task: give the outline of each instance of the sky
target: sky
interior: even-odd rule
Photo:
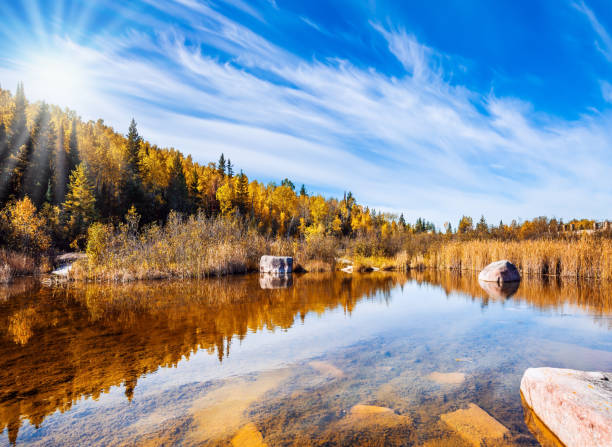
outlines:
[[[381,211],[403,213],[409,221],[421,216],[438,223],[457,222],[462,215],[485,216],[489,222],[545,216],[567,219],[575,217],[612,218],[612,8],[608,1],[554,0],[525,1],[451,0],[431,2],[409,1],[160,0],[106,1],[86,0],[13,0],[0,2],[0,86],[13,90],[23,80],[28,98],[70,107],[86,120],[101,118],[123,134],[134,116],[142,137],[162,147],[175,147],[202,163],[217,160],[221,152],[253,179],[278,182],[286,177],[314,192],[338,197],[350,189],[359,202]]]

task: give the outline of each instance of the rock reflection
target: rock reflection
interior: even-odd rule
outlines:
[[[503,300],[510,297],[514,295],[519,288],[521,282],[507,282],[499,284],[498,283],[479,280],[479,284],[482,289],[489,295],[489,297],[495,300]]]
[[[278,289],[291,287],[293,284],[293,277],[291,273],[287,274],[261,273],[260,276],[259,281],[261,289]]]
[[[612,314],[612,281],[598,281],[580,280],[572,278],[538,277],[524,277],[519,284],[519,289],[511,296],[514,301],[525,304],[538,309],[563,310],[564,306],[569,305],[574,306],[596,317],[601,316],[608,316]],[[460,273],[449,271],[426,270],[421,272],[412,272],[409,277],[420,284],[431,284],[440,286],[447,295],[451,293],[464,293],[474,300],[481,300],[482,304],[486,305],[491,301],[506,301],[505,293],[498,293],[490,294],[481,287],[476,276],[470,273]]]

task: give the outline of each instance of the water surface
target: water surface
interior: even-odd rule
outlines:
[[[469,446],[471,440],[448,423],[448,414],[475,405],[507,429],[499,445],[539,445],[524,421],[518,385],[523,371],[532,365],[612,371],[612,286],[608,283],[525,280],[516,291],[483,290],[473,276],[428,272],[409,275],[393,273],[296,275],[288,281],[268,281],[253,275],[199,281],[138,283],[125,285],[77,285],[48,289],[28,280],[0,290],[0,445],[233,445],[366,445]]]

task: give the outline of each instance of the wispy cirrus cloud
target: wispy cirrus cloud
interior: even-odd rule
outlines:
[[[115,35],[106,34],[94,45],[81,44],[56,36],[52,45],[70,53],[86,72],[88,94],[73,98],[70,105],[92,120],[100,116],[122,130],[134,115],[143,134],[157,144],[178,147],[202,162],[216,159],[221,151],[256,179],[278,179],[288,176],[323,193],[338,194],[350,188],[362,202],[379,209],[406,213],[411,219],[423,215],[440,223],[449,218],[455,221],[463,214],[485,215],[492,220],[545,214],[566,217],[577,215],[600,217],[612,206],[607,175],[612,166],[609,112],[570,121],[536,113],[528,102],[514,98],[498,97],[490,91],[483,93],[450,82],[444,68],[453,59],[425,45],[401,27],[370,22],[371,33],[385,44],[388,58],[395,58],[405,69],[401,75],[390,75],[372,67],[360,66],[344,58],[305,59],[215,9],[212,5],[194,0],[147,0],[148,4],[185,26],[160,26],[158,18],[134,17],[134,30]],[[26,87],[35,97],[51,99],[48,92],[27,80],[28,68],[18,56],[0,67],[0,77],[5,85],[26,77]]]
[[[599,51],[605,56],[608,61],[612,61],[612,38],[604,26],[600,22],[592,10],[588,7],[584,1],[574,2],[573,6],[579,11],[585,15],[598,38],[595,42],[595,44]]]

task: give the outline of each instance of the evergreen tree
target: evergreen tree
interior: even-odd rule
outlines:
[[[223,153],[222,153],[219,159],[217,166],[217,172],[223,177],[225,176],[226,170],[226,163],[225,158]]]
[[[54,160],[53,165],[52,176],[53,184],[52,203],[56,205],[63,203],[65,199],[67,186],[69,182],[70,171],[69,162],[69,155],[66,151],[64,125],[60,123],[58,131],[58,135],[53,160]]]
[[[406,227],[406,222],[403,213],[400,216],[399,220],[398,222],[402,229],[405,229]]]
[[[303,183],[300,189],[300,196],[307,196],[307,192],[304,184]]]
[[[26,109],[27,104],[25,96],[23,84],[19,83],[17,87],[15,98],[15,107],[10,126],[9,148],[10,154],[15,155],[17,154],[22,146],[27,143],[29,135],[27,126]]]
[[[127,141],[126,145],[127,159],[128,164],[134,173],[139,173],[139,155],[142,139],[138,132],[137,128],[137,124],[132,117],[127,136],[126,134]]]
[[[294,191],[295,191],[295,185],[287,178],[286,178],[282,180],[281,185],[282,186],[286,186],[290,188]]]
[[[487,233],[488,233],[489,229],[486,221],[484,215],[481,215],[481,217],[479,221],[476,226],[476,230],[481,236]]]
[[[89,226],[96,218],[96,214],[94,189],[90,183],[88,177],[88,171],[85,164],[81,162],[70,175],[70,182],[63,209],[64,217],[70,237],[73,242],[71,245],[76,249],[75,245],[80,244]]]
[[[5,161],[8,156],[8,140],[7,135],[6,128],[3,122],[0,122],[0,166],[3,166]]]
[[[113,210],[115,215],[123,217],[127,213],[131,206],[135,206],[139,213],[144,214],[150,214],[147,212],[143,213],[143,210],[151,207],[151,201],[145,200],[145,195],[140,174],[140,152],[143,139],[139,134],[137,128],[137,122],[132,118],[126,138],[126,160],[128,168],[124,174],[120,188],[120,194],[121,198],[119,207]]]
[[[51,155],[54,151],[56,140],[55,126],[50,121],[50,115],[48,105],[43,103],[34,122],[31,139],[32,149],[32,158],[26,169],[23,187],[23,193],[28,196],[37,207],[41,207],[46,198],[51,178],[51,172],[52,164]]]
[[[176,152],[171,162],[169,175],[170,179],[169,185],[166,194],[166,198],[169,210],[174,210],[180,212],[187,212],[189,207],[189,197],[187,185],[182,165],[180,154]]]
[[[76,118],[73,118],[70,136],[68,148],[68,168],[66,174],[68,179],[70,172],[76,168],[81,162],[80,157],[78,145],[77,134],[77,123]]]
[[[227,167],[227,176],[230,178],[232,178],[234,173],[233,170],[233,166],[230,159],[228,158],[226,165]]]
[[[4,204],[10,198],[16,198],[20,196],[22,192],[22,188],[23,178],[31,157],[32,148],[29,139],[29,131],[27,127],[26,110],[27,104],[24,91],[23,84],[19,83],[17,87],[15,98],[15,106],[8,133],[8,145],[6,153],[8,158],[3,165],[4,169],[0,178],[0,204]]]
[[[246,215],[248,210],[249,202],[249,193],[248,186],[249,184],[247,176],[241,170],[239,175],[237,184],[236,189],[236,203],[239,210],[242,215]]]

